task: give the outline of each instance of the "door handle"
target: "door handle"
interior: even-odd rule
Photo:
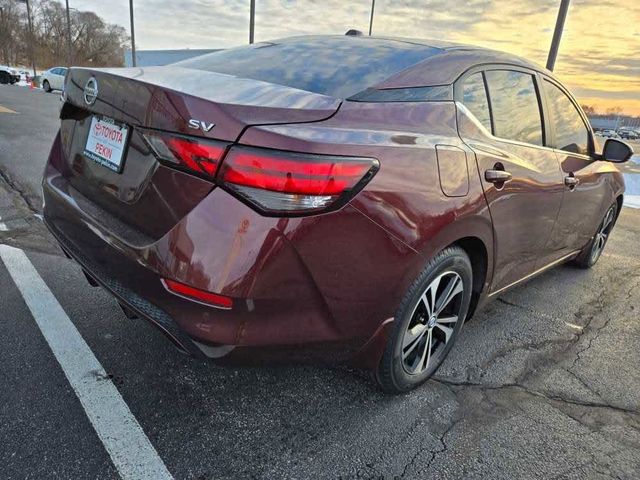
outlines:
[[[485,171],[485,180],[488,182],[497,184],[506,182],[512,179],[512,175],[508,172],[503,170],[490,169]]]
[[[571,175],[567,176],[565,176],[564,181],[565,185],[571,188],[573,188],[577,185],[579,184],[579,179]]]

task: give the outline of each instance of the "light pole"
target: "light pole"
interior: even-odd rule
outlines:
[[[26,4],[27,14],[29,33],[29,37],[30,53],[34,77],[37,75],[36,71],[36,67],[34,49],[34,40],[31,15],[29,0],[17,0],[20,2]]]
[[[371,11],[370,16],[369,35],[370,37],[372,34],[372,29],[374,14],[375,4],[375,0],[372,0]]]
[[[566,18],[570,2],[570,0],[561,0],[561,2],[559,10],[555,28],[551,45],[547,61],[546,68],[552,72],[554,68],[556,59],[558,53],[559,45],[561,39]]]
[[[132,66],[136,68],[136,55],[135,40],[134,23],[134,19],[133,0],[129,0],[130,12],[130,22],[131,38],[131,42]]]
[[[249,44],[253,44],[254,42],[255,17],[255,0],[250,0],[250,13],[249,34]]]
[[[68,67],[72,67],[72,61],[73,63],[72,52],[71,25],[70,16],[69,2],[70,1],[66,0],[66,9],[67,31],[67,61]]]
[[[11,63],[8,58],[7,49],[6,51],[6,47],[3,43],[2,49],[3,57],[4,62],[8,64]],[[4,29],[4,7],[0,7],[0,25],[1,23]]]

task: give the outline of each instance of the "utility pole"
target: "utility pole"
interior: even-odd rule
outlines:
[[[372,28],[374,16],[375,2],[375,0],[372,0],[371,11],[370,16],[369,35],[370,37],[372,34]]]
[[[7,50],[5,44],[2,45],[2,50],[4,63],[8,64],[7,65],[11,63],[8,58]],[[0,6],[0,24],[2,24],[2,27],[5,28],[4,25],[4,7]]]
[[[130,12],[130,22],[131,40],[131,44],[132,66],[136,68],[136,57],[135,38],[134,23],[134,19],[133,0],[129,0]]]
[[[32,65],[34,77],[37,75],[36,68],[35,56],[34,47],[34,39],[33,30],[29,0],[25,0],[27,11],[28,23],[30,39],[30,48]]]
[[[67,66],[71,68],[73,60],[72,55],[72,50],[71,27],[70,15],[69,4],[69,0],[66,0],[66,9],[67,31]]]
[[[255,17],[255,0],[250,0],[250,13],[249,34],[249,44],[253,44],[254,42]]]
[[[566,18],[570,2],[570,0],[561,0],[561,2],[554,32],[546,67],[548,70],[553,71],[556,59],[558,53],[559,45],[561,39]]]
[[[30,5],[28,0],[17,0],[21,3],[26,3],[27,14],[29,33],[29,40],[31,61],[34,75],[34,77],[37,75],[36,70],[35,56],[34,49],[34,40],[32,23]]]

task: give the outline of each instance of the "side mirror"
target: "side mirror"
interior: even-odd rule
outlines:
[[[617,139],[608,138],[604,145],[602,156],[602,160],[617,163],[623,163],[630,159],[634,152],[632,148],[626,143]]]

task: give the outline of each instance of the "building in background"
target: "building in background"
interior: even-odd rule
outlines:
[[[138,67],[153,66],[159,66],[166,65],[198,56],[217,51],[216,49],[183,49],[179,50],[136,50],[136,64]],[[124,57],[124,61],[125,67],[132,67],[132,61],[131,50],[125,50]]]
[[[616,130],[621,127],[629,127],[635,129],[640,129],[640,117],[633,117],[625,115],[599,115],[596,114],[588,116],[590,124],[594,130]]]

